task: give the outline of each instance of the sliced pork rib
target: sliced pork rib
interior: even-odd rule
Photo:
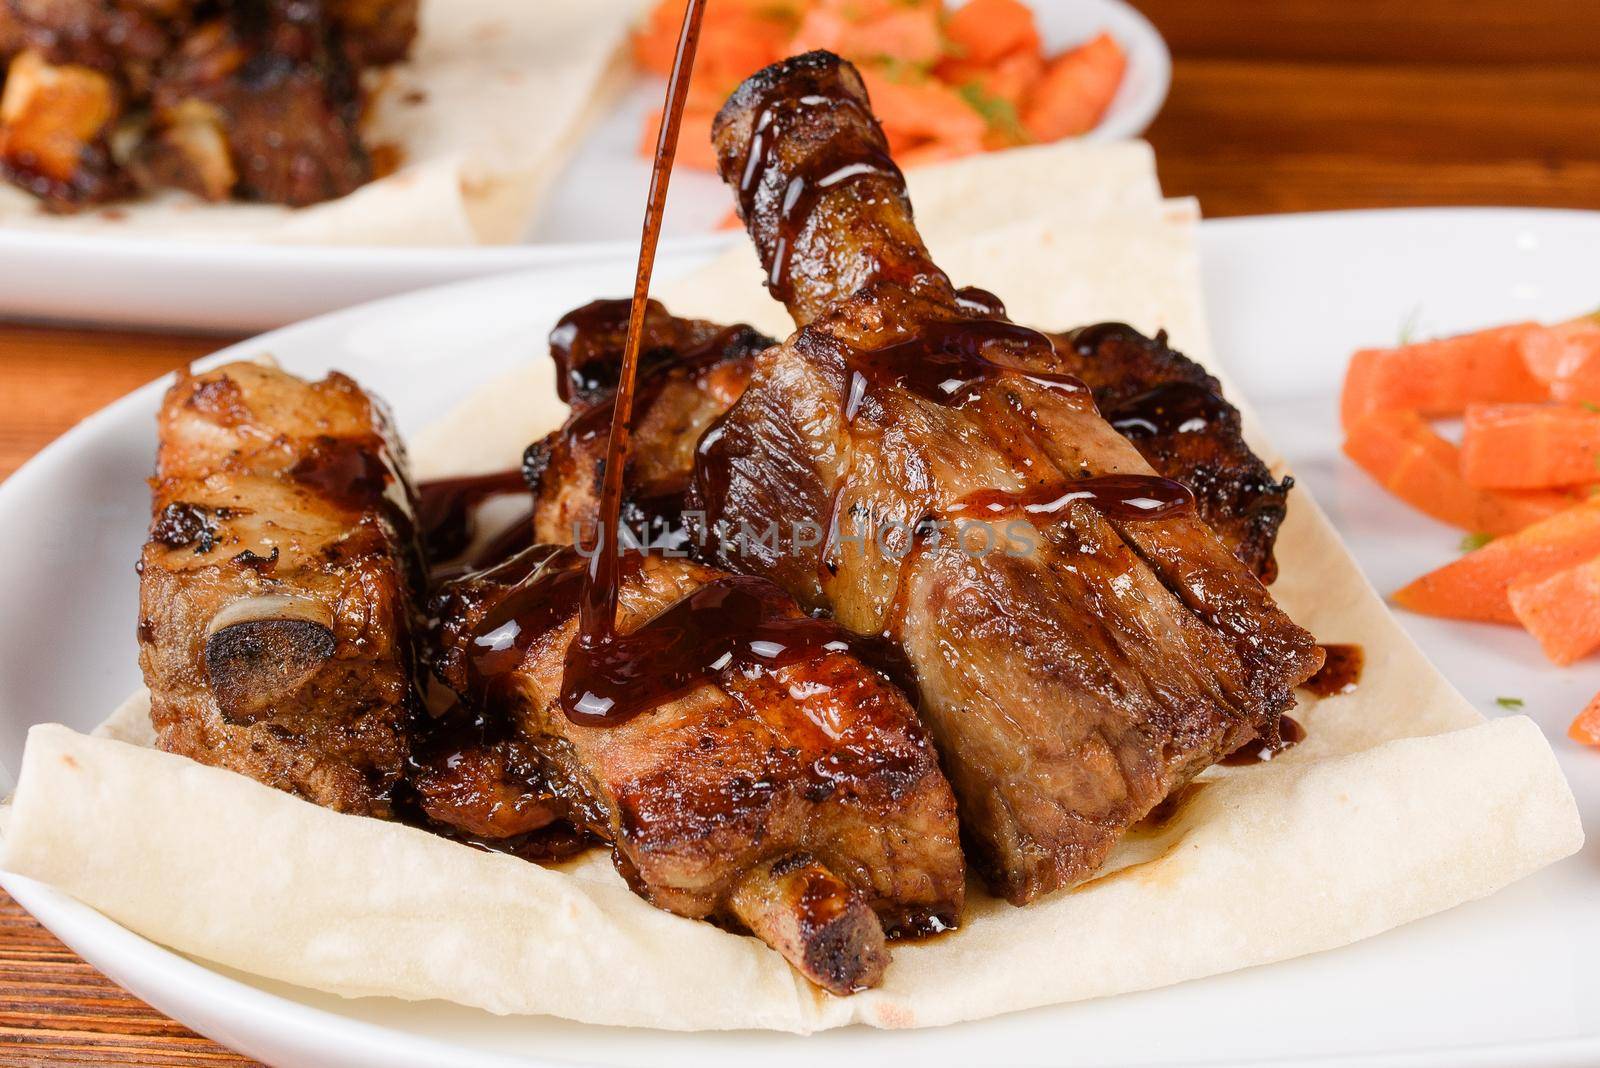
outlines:
[[[1178,785],[1254,736],[1269,735],[1321,658],[1312,637],[1283,615],[1260,583],[1196,516],[1163,508],[1140,520],[1142,495],[1167,492],[1137,450],[1104,420],[1047,338],[962,299],[920,248],[902,185],[881,163],[884,144],[855,71],[834,56],[814,53],[768,68],[742,87],[719,116],[714,130],[724,179],[741,189],[741,211],[768,268],[773,291],[806,327],[758,358],[748,389],[702,442],[695,471],[694,502],[720,531],[807,519],[843,532],[806,551],[744,538],[721,549],[725,567],[772,578],[808,609],[825,610],[855,634],[885,635],[902,649],[917,679],[923,717],[939,744],[978,863],[995,890],[1017,904],[1089,876],[1125,830]],[[987,549],[950,531],[956,524],[984,520]]]
[[[843,650],[774,669],[731,666],[714,678],[619,725],[588,726],[572,722],[559,705],[565,659],[577,629],[577,597],[583,562],[574,550],[540,546],[493,570],[449,585],[438,601],[442,674],[451,685],[493,713],[509,716],[515,734],[549,766],[551,810],[610,843],[617,868],[642,897],[671,912],[749,930],[772,945],[812,981],[838,994],[875,985],[888,959],[884,934],[933,930],[957,923],[964,892],[954,798],[915,714],[899,691]],[[631,557],[621,592],[620,632],[625,634],[711,584],[741,581],[681,560]],[[796,618],[800,613],[777,588],[758,583],[768,602]]]
[[[200,375],[183,375],[168,392],[159,417],[160,447],[153,487],[153,524],[140,561],[140,658],[161,748],[253,777],[339,811],[389,815],[392,789],[405,767],[412,700],[412,596],[419,571],[411,528],[412,495],[404,475],[404,455],[383,409],[351,380],[337,373],[313,384],[260,364],[237,363]]]

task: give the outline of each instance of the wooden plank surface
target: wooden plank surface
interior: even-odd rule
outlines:
[[[1600,209],[1600,4],[1579,0],[1284,0],[1140,0],[1139,5],[1167,35],[1176,57],[1174,85],[1166,109],[1150,133],[1165,186],[1172,195],[1198,195],[1208,216],[1432,204],[1498,204]],[[250,1063],[170,1022],[102,978],[0,894],[0,1065],[240,1065]],[[129,390],[225,343],[216,339],[0,324],[0,477],[80,419]]]

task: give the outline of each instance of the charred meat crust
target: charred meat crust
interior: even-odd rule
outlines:
[[[1239,410],[1226,400],[1220,383],[1201,366],[1168,346],[1164,332],[1151,339],[1123,323],[1105,323],[1051,336],[1063,368],[1088,383],[1105,418],[1132,443],[1158,472],[1185,483],[1195,492],[1199,514],[1240,560],[1268,584],[1278,573],[1273,551],[1278,530],[1286,516],[1288,494],[1294,483],[1291,477],[1278,478],[1245,442]]]

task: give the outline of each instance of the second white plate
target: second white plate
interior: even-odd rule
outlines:
[[[446,282],[550,264],[625,261],[636,255],[650,167],[635,151],[646,112],[660,105],[661,83],[641,78],[588,134],[557,182],[525,245],[447,248],[215,245],[117,237],[0,229],[0,316],[210,331],[248,332],[267,329],[385,296]],[[1042,37],[1049,50],[1062,50],[1107,29],[1125,47],[1129,62],[1126,77],[1104,120],[1087,138],[1113,141],[1139,136],[1160,110],[1170,82],[1170,56],[1158,31],[1125,0],[1042,0],[1034,4]],[[712,175],[684,170],[675,174],[665,227],[666,243],[685,252],[717,246],[729,238],[713,232],[734,206],[724,186]]]

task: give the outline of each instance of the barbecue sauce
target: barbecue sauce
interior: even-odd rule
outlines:
[[[631,301],[624,299],[599,299],[567,313],[549,335],[551,354],[556,366],[556,389],[562,400],[575,407],[598,402],[617,389],[620,369],[611,357],[618,335],[625,337],[630,321]],[[638,369],[641,391],[636,407],[647,403],[648,383],[658,383],[668,372],[682,370],[693,374],[749,352],[748,341],[758,336],[752,328],[740,324],[722,328],[700,342],[678,348],[669,343],[647,348],[642,340]],[[646,323],[650,316],[667,317],[666,310],[658,301],[648,301]]]
[[[599,299],[577,308],[563,316],[551,333],[549,339],[551,354],[557,368],[556,389],[561,401],[571,404],[575,397],[616,386],[616,381],[600,363],[586,358],[593,355],[578,345],[581,339],[592,337],[609,337],[626,330],[630,315],[631,301],[624,299]]]
[[[1174,381],[1159,385],[1118,405],[1108,413],[1107,420],[1120,434],[1132,440],[1156,436],[1202,433],[1228,413],[1229,406],[1211,390],[1192,382]]]
[[[1074,503],[1085,503],[1109,518],[1124,521],[1149,521],[1193,512],[1195,501],[1192,491],[1182,483],[1158,476],[1130,475],[1105,475],[1077,480],[1048,484],[1021,491],[988,490],[970,494],[957,504],[958,513],[995,516],[1019,513],[1031,518],[1052,519],[1062,517]]]
[[[572,723],[595,726],[611,725],[690,692],[710,674],[737,667],[776,668],[814,658],[826,651],[845,652],[851,647],[843,630],[831,621],[800,615],[787,595],[769,580],[729,574],[704,585],[628,634],[612,634],[604,641],[585,649],[580,636],[569,655],[562,697],[562,705]]]
[[[302,456],[288,471],[288,476],[339,506],[358,511],[378,507],[395,475],[386,458],[387,445],[378,437],[359,438],[322,436],[312,441]]]
[[[912,337],[879,348],[849,353],[846,360],[850,375],[845,411],[846,422],[854,421],[871,386],[899,387],[940,405],[956,406],[970,399],[979,384],[1004,375],[1020,377],[1055,392],[1079,397],[1084,407],[1093,404],[1088,387],[1075,376],[1008,366],[990,359],[984,351],[992,347],[1006,347],[1021,354],[1050,344],[1043,335],[1027,327],[992,319],[941,320],[924,324]]]
[[[1304,740],[1306,736],[1306,729],[1290,716],[1285,715],[1280,717],[1275,738],[1255,739],[1218,762],[1225,766],[1249,766],[1269,761],[1279,754]]]
[[[668,105],[657,147],[621,372],[609,415],[609,437],[594,554],[582,574],[578,633],[567,653],[561,699],[562,709],[575,724],[613,726],[693,688],[707,676],[737,664],[779,666],[845,646],[841,630],[832,623],[797,615],[792,603],[772,582],[730,575],[706,584],[627,634],[617,632],[617,615],[623,564],[619,535],[630,424],[640,382],[639,368],[650,280],[705,0],[689,0],[668,89]],[[520,663],[524,627],[515,606],[502,625],[500,647],[479,656],[477,668],[491,671],[514,656]],[[823,186],[847,179],[841,175],[820,175]],[[712,341],[703,358],[714,358],[723,347]],[[504,601],[489,622],[508,612]]]
[[[1325,655],[1324,665],[1312,676],[1303,683],[1301,687],[1322,698],[1351,693],[1358,688],[1364,664],[1364,648],[1355,644],[1324,644],[1323,648]]]
[[[527,487],[520,470],[514,469],[484,475],[449,478],[424,482],[418,486],[417,524],[424,549],[430,561],[452,560],[465,552],[474,537],[473,515],[477,507],[492,497],[527,492]]]

